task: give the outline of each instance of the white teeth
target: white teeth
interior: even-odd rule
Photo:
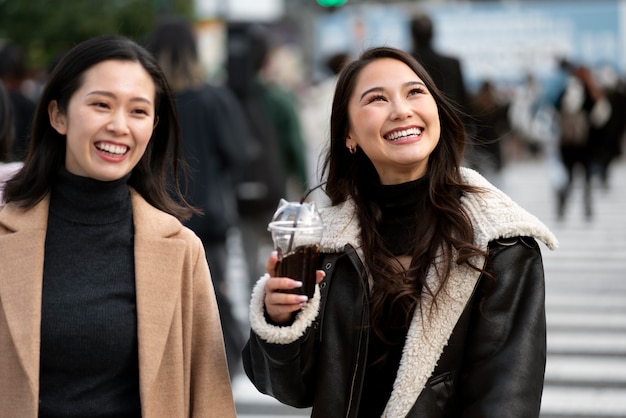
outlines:
[[[105,143],[100,143],[95,146],[99,149],[106,152],[112,154],[119,155],[123,155],[127,152],[128,147],[120,145],[117,145]]]
[[[390,134],[385,137],[387,140],[397,140],[397,139],[409,136],[419,135],[422,131],[422,129],[418,128],[410,128],[410,129],[399,131],[394,132]]]

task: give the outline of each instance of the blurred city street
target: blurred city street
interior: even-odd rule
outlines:
[[[560,248],[552,252],[543,246],[547,290],[548,356],[541,418],[626,418],[626,223],[623,218],[626,211],[626,161],[620,161],[613,166],[608,189],[602,189],[598,184],[594,192],[595,215],[592,220],[586,222],[583,212],[581,184],[576,184],[563,220],[557,220],[553,193],[550,183],[550,170],[545,160],[512,161],[505,169],[499,182],[500,187],[522,206],[537,216],[550,227],[560,241]],[[238,416],[244,418],[310,416],[310,410],[299,410],[281,405],[270,397],[258,393],[244,375],[239,375],[233,383]]]
[[[545,272],[548,353],[540,418],[626,418],[626,73],[626,0],[142,0],[111,2],[39,2],[0,0],[0,184],[14,174],[3,170],[25,161],[26,173],[40,163],[46,170],[62,160],[34,157],[40,145],[57,146],[44,138],[62,133],[39,110],[58,106],[65,121],[65,106],[87,77],[77,73],[79,82],[55,81],[64,67],[80,67],[76,60],[62,59],[73,46],[102,34],[121,35],[152,51],[164,75],[149,73],[156,85],[139,98],[155,95],[155,138],[168,130],[168,140],[152,139],[142,163],[152,158],[153,149],[180,142],[184,198],[206,215],[185,222],[203,240],[220,303],[232,301],[232,310],[220,305],[223,329],[230,331],[240,326],[247,340],[251,277],[263,274],[247,267],[264,263],[272,248],[265,225],[279,199],[298,200],[311,188],[316,189],[305,197],[321,205],[329,201],[318,186],[327,146],[344,138],[335,134],[343,116],[351,128],[384,123],[376,115],[393,114],[391,105],[418,95],[384,95],[416,83],[397,80],[381,69],[386,79],[369,90],[381,90],[382,105],[370,120],[365,112],[342,111],[341,103],[352,103],[359,95],[344,65],[370,47],[385,46],[404,51],[418,60],[429,77],[414,71],[423,90],[439,90],[460,112],[470,140],[464,155],[465,166],[481,167],[485,177],[552,229],[561,246],[553,252],[541,243]],[[243,372],[238,356],[241,335],[225,333],[229,361],[241,368],[230,372],[238,418],[291,418],[311,416],[311,409],[294,409],[258,392]],[[565,174],[554,163],[557,154],[567,168],[583,163],[593,175],[591,217],[584,203],[583,172],[578,173],[562,217],[558,216],[556,186]],[[12,195],[58,189],[45,184],[62,176],[18,175],[5,194],[9,203],[21,201]],[[107,141],[93,135],[96,152],[110,162],[128,160],[121,151],[137,149],[128,142],[102,146]],[[141,89],[120,76],[111,91],[100,87],[93,90],[111,97],[111,103],[90,103],[93,109],[110,108],[131,94],[114,94],[118,84]],[[426,130],[427,118],[422,126],[404,123],[384,134],[389,143]],[[608,182],[603,185],[594,166],[622,154],[610,167]],[[23,388],[34,382],[14,382],[1,366],[0,386]],[[390,242],[405,225],[394,225],[374,236]],[[358,163],[336,160],[331,152],[326,173]],[[154,38],[156,28],[178,20],[185,25]],[[56,361],[43,344],[29,349],[51,364]],[[163,197],[144,199],[161,209],[176,214]],[[13,296],[0,293],[0,340],[3,344],[3,303]],[[450,123],[440,117],[440,138],[448,142]],[[124,171],[134,188],[144,170]],[[17,415],[6,407],[0,395],[0,418]],[[61,353],[66,340],[58,337],[50,353]],[[36,179],[37,186],[15,187],[22,179]],[[49,87],[67,86],[62,95],[47,94]],[[88,48],[95,61],[80,71],[90,72],[100,58]],[[98,325],[80,327],[98,338]],[[407,108],[422,118],[423,109],[417,105]],[[176,104],[177,122],[169,124],[164,116],[173,117]],[[399,161],[385,155],[392,170]],[[171,40],[173,49],[156,52]],[[54,320],[44,315],[44,325],[56,324]],[[383,221],[405,219],[392,214]],[[203,217],[203,227],[190,226]],[[500,174],[484,174],[503,166]],[[49,266],[43,277],[55,276]],[[122,263],[110,263],[111,273]],[[59,299],[74,297],[59,291]],[[91,259],[74,257],[85,264]]]

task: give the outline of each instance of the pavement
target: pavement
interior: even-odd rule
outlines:
[[[626,418],[626,221],[626,161],[620,160],[613,166],[608,188],[604,188],[598,183],[594,190],[594,216],[590,221],[584,218],[581,180],[577,180],[563,219],[557,219],[554,191],[551,184],[555,177],[547,161],[539,159],[511,162],[494,182],[523,207],[535,215],[550,227],[560,241],[560,248],[552,252],[542,245],[546,282],[546,301],[548,332],[548,353],[544,394],[540,418]],[[300,410],[282,405],[272,398],[259,393],[241,373],[233,379],[233,390],[239,418],[283,417],[310,417],[310,409]],[[246,323],[248,298],[242,278],[233,273],[233,296],[239,318]],[[240,267],[236,250],[238,236],[233,237],[235,250],[232,265],[234,272]]]

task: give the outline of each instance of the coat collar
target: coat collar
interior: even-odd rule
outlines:
[[[557,249],[558,241],[551,231],[536,217],[522,208],[508,196],[490,183],[476,171],[468,168],[461,168],[461,176],[465,183],[482,189],[484,193],[469,194],[462,197],[461,202],[462,206],[470,218],[474,228],[475,242],[480,248],[486,249],[489,242],[496,239],[518,236],[528,236],[533,237],[544,243],[550,249]],[[351,243],[356,247],[360,247],[360,227],[353,200],[348,200],[340,204],[319,209],[326,225],[322,245],[322,251],[329,252],[341,251],[346,243]]]
[[[135,234],[135,263],[141,397],[145,397],[151,391],[165,348],[167,338],[180,295],[182,273],[186,243],[182,240],[173,238],[182,230],[182,225],[176,218],[151,206],[135,191],[131,189]],[[9,204],[0,211],[0,252],[4,260],[0,264],[0,292],[2,304],[21,365],[25,371],[34,390],[38,389],[42,283],[45,237],[48,217],[49,195],[31,209],[25,210]]]

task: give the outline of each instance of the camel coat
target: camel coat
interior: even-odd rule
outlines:
[[[227,366],[217,305],[201,241],[175,218],[151,206],[137,193],[131,190],[135,232],[136,299],[138,320],[139,374],[142,416],[146,418],[209,417],[236,417]],[[10,204],[0,210],[0,418],[37,418],[38,412],[41,309],[44,246],[48,216],[49,196],[31,209],[26,211]]]

